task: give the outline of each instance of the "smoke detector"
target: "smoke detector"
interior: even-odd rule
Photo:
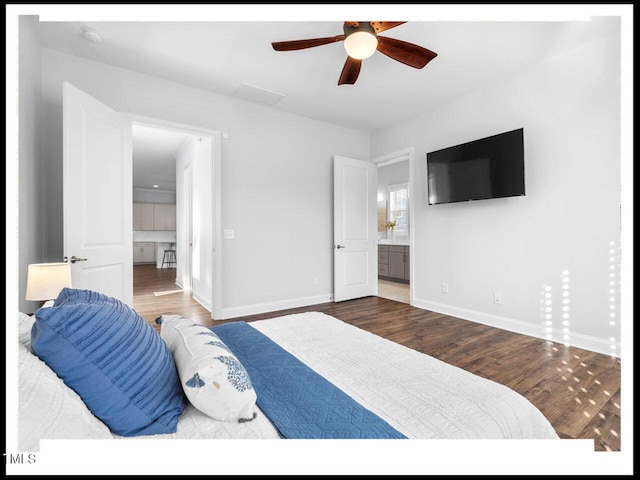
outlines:
[[[102,41],[102,37],[99,33],[92,29],[87,27],[86,27],[84,28],[83,29],[83,37],[87,40],[94,43],[99,43]]]

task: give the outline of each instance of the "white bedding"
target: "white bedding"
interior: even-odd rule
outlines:
[[[428,439],[523,438],[558,438],[552,426],[539,410],[524,397],[511,389],[461,369],[318,312],[311,312],[250,323],[251,325],[272,339],[408,437]]]
[[[552,439],[558,437],[551,425],[538,409],[524,397],[508,388],[455,367],[434,358],[375,335],[319,312],[310,312],[251,322],[252,326],[273,340],[409,438],[434,439]],[[205,438],[279,438],[276,430],[261,411],[256,419],[248,423],[222,422],[213,420],[189,405],[181,416],[176,434],[132,438],[176,438],[180,439]]]
[[[525,398],[513,390],[318,312],[311,312],[252,322],[251,326],[266,335],[409,438],[434,439],[553,439],[558,437],[551,425],[538,409]],[[245,423],[216,421],[188,404],[180,417],[176,433],[125,438],[111,434],[104,424],[91,414],[79,397],[61,381],[47,366],[28,351],[28,335],[34,317],[19,315],[21,352],[26,358],[20,362],[20,443],[22,451],[37,451],[40,438],[116,438],[133,441],[143,439],[280,439],[276,429],[260,410],[254,420]],[[43,402],[56,408],[42,408]],[[70,417],[71,408],[75,408],[76,414]]]

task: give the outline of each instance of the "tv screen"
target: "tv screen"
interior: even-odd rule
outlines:
[[[524,166],[524,152],[523,129],[521,128],[428,153],[427,154],[428,195],[428,205],[525,195]]]

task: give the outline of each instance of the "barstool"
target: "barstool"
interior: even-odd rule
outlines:
[[[162,263],[161,268],[165,268],[165,263],[167,266],[167,268],[171,268],[176,266],[176,252],[174,248],[174,244],[172,242],[170,245],[170,249],[168,250],[164,250],[163,259]]]

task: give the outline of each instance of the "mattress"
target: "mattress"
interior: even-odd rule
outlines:
[[[504,386],[363,330],[320,312],[308,312],[252,322],[248,325],[264,334],[410,439],[554,439],[559,438],[550,423],[536,407],[520,394]],[[180,418],[176,433],[170,434],[136,437],[136,439],[161,439],[166,438],[189,439],[278,439],[280,434],[261,410],[252,422],[241,423],[215,421],[188,404]]]

